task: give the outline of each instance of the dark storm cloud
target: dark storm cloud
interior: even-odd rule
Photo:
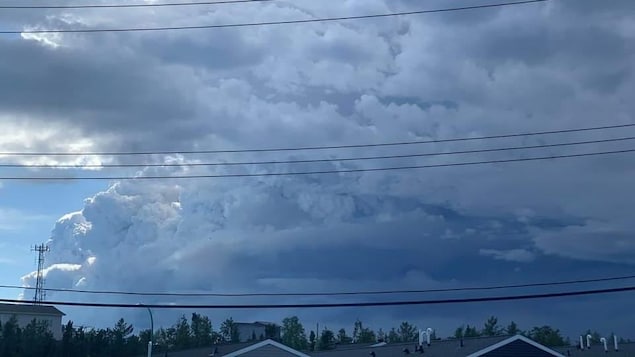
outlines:
[[[564,1],[436,16],[297,26],[172,33],[51,36],[0,40],[0,113],[9,132],[17,122],[31,123],[22,131],[40,135],[41,122],[74,140],[80,137],[94,144],[93,149],[256,147],[393,141],[473,136],[633,122],[633,24],[627,15],[633,2]],[[380,288],[422,288],[565,279],[575,276],[622,274],[632,268],[633,231],[630,214],[634,198],[631,156],[370,174],[179,182],[123,182],[88,200],[82,212],[61,218],[52,234],[51,263],[66,263],[50,270],[50,286],[146,290],[210,289],[220,291],[346,290]],[[176,24],[250,21],[324,14],[373,13],[389,8],[409,10],[411,3],[347,1],[328,6],[313,2],[220,9],[175,10],[169,13],[77,13],[69,24],[123,26],[138,22]],[[417,323],[444,326],[447,335],[460,323],[477,323],[498,312],[525,325],[550,323],[572,332],[585,318],[574,313],[608,301],[623,301],[619,297],[559,303],[428,309],[363,310],[332,313],[329,321],[340,324],[362,314],[377,325],[424,314]],[[488,142],[393,150],[389,153],[431,152],[492,147]],[[590,134],[498,142],[501,146],[595,138]],[[235,169],[252,173],[267,170],[303,170],[317,167],[281,165]],[[434,164],[455,160],[446,156],[390,162],[396,164]],[[155,170],[144,173],[223,173],[226,169]],[[269,311],[238,315],[246,319],[278,319],[282,313]],[[324,154],[341,156],[386,154],[378,149]],[[470,155],[470,160],[525,156],[530,154]],[[629,143],[588,146],[587,151],[628,147]],[[627,331],[627,321],[603,320],[602,329],[615,321],[617,330]],[[382,163],[363,163],[319,167],[374,167]],[[578,148],[534,152],[538,154],[574,153]],[[629,135],[628,129],[599,135]],[[32,18],[24,18],[25,23],[46,25]],[[589,318],[605,316],[595,308]],[[316,320],[319,312],[301,315]],[[39,147],[50,145],[44,135]],[[429,7],[446,4],[436,0]]]

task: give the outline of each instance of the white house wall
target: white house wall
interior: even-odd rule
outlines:
[[[26,327],[34,318],[39,321],[46,321],[53,336],[57,340],[62,340],[62,317],[60,316],[45,315],[25,314],[12,314],[0,313],[0,320],[3,324],[10,320],[12,316],[15,316],[19,327],[22,328]]]

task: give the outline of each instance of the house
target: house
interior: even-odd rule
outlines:
[[[521,335],[503,336],[458,339],[440,340],[433,340],[429,345],[425,343],[421,346],[417,343],[381,343],[369,346],[338,346],[335,350],[318,352],[311,355],[315,357],[385,357],[402,356],[412,354],[423,354],[429,357],[506,357],[510,356],[553,357],[564,357],[562,354]]]
[[[56,340],[61,340],[62,336],[62,318],[65,314],[53,306],[45,305],[21,304],[8,304],[0,303],[0,320],[3,324],[10,320],[12,316],[15,316],[19,327],[23,328],[27,325],[34,319],[38,321],[46,321],[51,332]]]
[[[274,323],[258,321],[251,323],[235,323],[239,336],[239,342],[245,342],[258,340],[271,339],[280,339],[280,327]]]
[[[255,357],[312,357],[304,353],[295,350],[278,342],[269,339],[258,342],[243,343],[226,345],[221,345],[203,348],[181,351],[170,352],[166,355],[170,357]],[[152,356],[165,356],[165,352],[154,350]]]
[[[520,335],[477,338],[468,338],[461,340],[433,340],[430,345],[425,343],[421,346],[416,343],[380,343],[372,345],[353,344],[347,345],[338,345],[334,350],[314,352],[300,352],[275,341],[271,340],[241,344],[213,346],[209,348],[175,352],[170,352],[167,356],[176,357],[370,357],[393,357],[414,354],[423,354],[429,357],[549,357],[565,357],[566,355],[544,346],[530,339]],[[155,356],[164,356],[159,351]],[[631,356],[626,353],[622,356]]]

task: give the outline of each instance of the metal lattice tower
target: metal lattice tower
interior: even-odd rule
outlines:
[[[37,264],[37,271],[35,292],[33,300],[34,304],[40,304],[45,300],[44,281],[43,272],[44,266],[45,252],[48,252],[50,250],[48,246],[44,244],[34,246],[31,250],[38,253]]]

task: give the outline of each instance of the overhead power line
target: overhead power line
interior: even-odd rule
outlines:
[[[635,275],[628,276],[608,277],[602,278],[532,283],[508,285],[487,286],[432,289],[408,290],[355,291],[343,292],[303,292],[281,293],[180,293],[158,292],[142,292],[120,291],[49,288],[43,289],[47,291],[73,293],[107,295],[155,296],[188,297],[282,297],[307,296],[341,296],[364,295],[384,295],[407,294],[433,293],[444,292],[481,291],[534,287],[555,286],[615,281],[635,279]],[[25,287],[13,285],[0,285],[0,288],[11,289],[22,289],[33,290],[33,287]]]
[[[233,149],[193,150],[166,150],[144,151],[124,151],[80,152],[20,152],[14,151],[4,152],[0,152],[0,156],[122,156],[145,155],[200,154],[241,153],[251,153],[274,152],[319,150],[342,149],[398,146],[470,141],[474,141],[544,135],[583,132],[622,128],[635,127],[635,123],[624,124],[590,127],[531,132],[515,133],[481,136],[439,139],[377,143],[333,145],[267,148]]]
[[[289,176],[350,173],[389,171],[421,169],[446,167],[467,166],[502,163],[523,162],[570,158],[587,157],[628,153],[635,152],[635,149],[620,150],[561,155],[556,155],[535,157],[508,159],[463,162],[423,165],[400,166],[386,167],[364,168],[332,170],[285,172],[247,173],[224,174],[182,175],[178,176],[160,175],[138,176],[81,176],[75,177],[53,176],[29,176],[31,177],[10,176],[0,177],[0,180],[49,181],[95,180],[140,180],[163,179],[194,179],[217,178],[261,177],[278,176]]]
[[[508,2],[436,9],[387,13],[351,16],[329,17],[304,19],[272,21],[239,23],[217,24],[203,25],[181,26],[147,27],[109,28],[62,29],[24,30],[6,30],[0,31],[0,34],[27,34],[50,33],[88,33],[111,32],[145,32],[156,31],[179,30],[211,29],[228,28],[258,27],[265,26],[327,22],[392,17],[437,13],[461,11],[502,7],[535,3],[546,2],[550,0],[525,0],[523,1]]]
[[[0,9],[83,9],[106,8],[137,8],[160,7],[171,7],[196,6],[230,4],[247,3],[260,3],[273,1],[275,0],[221,0],[219,1],[185,2],[156,3],[134,4],[95,4],[73,5],[0,5]]]
[[[142,164],[138,163],[130,164],[81,164],[77,165],[69,164],[0,164],[0,168],[109,168],[142,167],[194,167],[252,165],[279,164],[316,163],[355,161],[394,159],[467,154],[511,151],[570,146],[635,140],[635,136],[618,138],[571,142],[537,145],[509,147],[455,151],[449,152],[438,152],[396,155],[373,156],[317,159],[308,159],[265,161],[237,162],[227,162],[205,163],[198,162],[186,163],[152,163]]]
[[[46,303],[51,305],[66,306],[113,308],[144,308],[167,309],[287,309],[292,308],[296,309],[309,308],[336,308],[359,307],[397,306],[420,305],[455,304],[483,302],[514,301],[522,300],[556,298],[605,294],[635,291],[635,286],[591,290],[571,291],[551,293],[516,295],[482,297],[447,299],[396,301],[360,302],[340,303],[317,303],[295,304],[139,304],[117,303],[95,303],[79,302],[57,301],[47,301]],[[0,302],[9,303],[29,303],[30,301],[11,299],[0,299]]]

